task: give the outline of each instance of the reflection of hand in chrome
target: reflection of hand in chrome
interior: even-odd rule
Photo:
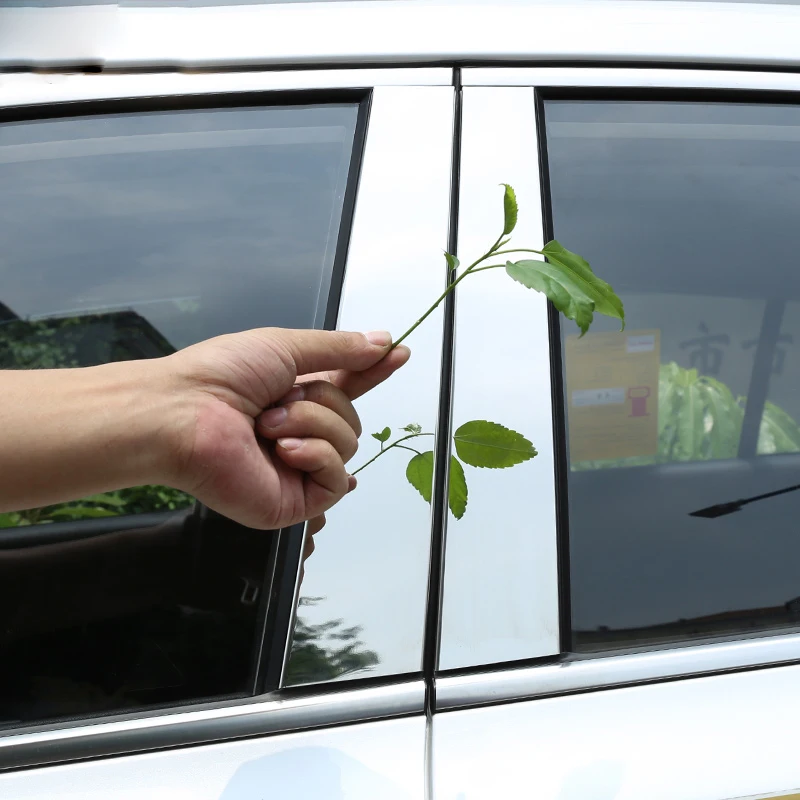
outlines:
[[[326,518],[325,514],[321,514],[308,521],[306,528],[306,534],[300,571],[300,582],[302,583],[305,571],[305,562],[313,553],[316,548],[314,539],[314,535],[320,531],[326,524]]]

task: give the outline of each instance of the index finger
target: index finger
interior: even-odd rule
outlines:
[[[350,400],[354,400],[377,386],[388,378],[409,360],[411,352],[409,348],[404,345],[400,345],[389,353],[376,364],[362,371],[341,370],[334,370],[298,377],[298,382],[305,382],[313,380],[321,380],[328,381],[342,390]]]

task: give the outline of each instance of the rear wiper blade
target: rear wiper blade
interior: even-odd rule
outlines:
[[[703,518],[715,518],[737,512],[741,510],[743,506],[761,500],[792,492],[800,489],[800,484],[771,492],[746,498],[714,505],[694,511],[688,515]]]

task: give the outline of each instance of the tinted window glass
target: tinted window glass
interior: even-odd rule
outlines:
[[[569,247],[583,254],[621,296],[626,306],[627,330],[619,334],[607,320],[598,320],[589,335],[579,341],[565,325],[565,391],[570,453],[569,504],[573,635],[578,649],[746,632],[798,623],[800,537],[796,534],[800,495],[794,490],[741,505],[737,502],[800,484],[800,274],[793,264],[800,245],[800,109],[790,106],[641,102],[618,103],[554,101],[545,104],[554,234]]]
[[[115,360],[160,356],[214,335],[260,326],[319,327],[324,323],[356,123],[356,104],[114,114],[0,124],[0,368],[82,367]],[[94,713],[252,691],[258,630],[263,618],[261,590],[274,537],[240,527],[193,504],[192,498],[162,487],[138,487],[48,508],[0,516],[0,721],[8,724],[68,714]]]

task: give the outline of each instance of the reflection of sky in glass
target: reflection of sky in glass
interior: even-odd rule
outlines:
[[[328,280],[333,259],[356,116],[356,105],[343,106],[229,109],[99,116],[9,124],[0,127],[0,251],[1,301],[22,318],[134,308],[177,347],[221,333],[267,325],[300,327],[319,324],[319,287]]]
[[[793,336],[800,283],[793,256],[800,250],[800,110],[790,106],[575,102],[547,103],[548,149],[555,235],[569,247],[586,256],[597,273],[609,281],[625,301],[628,330],[658,328],[662,337],[661,361],[698,369],[728,385],[736,396],[748,393],[767,300],[788,300],[781,332]],[[712,521],[688,517],[689,511],[796,483],[796,457],[786,456],[747,465],[740,461],[670,465],[654,473],[643,468],[575,473],[571,476],[570,506],[573,624],[578,629],[648,625],[743,609],[779,606],[800,594],[800,577],[794,565],[800,544],[795,523],[799,498],[789,494]],[[767,398],[800,419],[800,371],[793,340],[785,342],[780,374],[771,375]],[[614,330],[613,322],[599,318],[593,331]],[[702,352],[702,342],[711,337],[716,356]]]

